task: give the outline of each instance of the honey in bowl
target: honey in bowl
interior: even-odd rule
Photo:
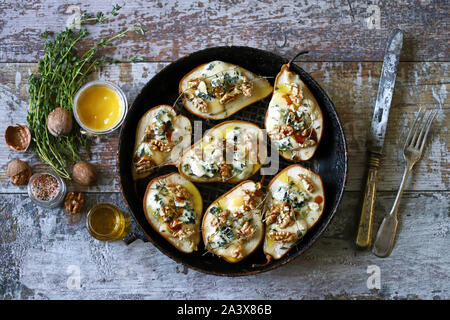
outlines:
[[[88,213],[87,218],[87,226],[90,234],[96,239],[104,241],[112,241],[122,239],[130,230],[130,219],[124,215],[124,213],[114,205],[106,203],[100,203],[92,207]]]
[[[94,81],[82,87],[75,97],[74,106],[76,120],[79,122],[80,126],[93,133],[105,133],[111,131],[119,126],[126,110],[126,100],[123,94],[118,87],[110,83],[99,81]]]

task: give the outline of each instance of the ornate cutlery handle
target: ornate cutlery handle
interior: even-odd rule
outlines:
[[[373,247],[372,252],[379,257],[385,257],[389,256],[392,251],[394,244],[398,223],[398,209],[401,197],[412,166],[408,165],[405,169],[401,183],[391,211],[383,220],[377,233],[376,240]]]
[[[369,247],[371,243],[372,233],[373,216],[376,192],[377,174],[380,158],[380,154],[370,153],[369,164],[369,169],[365,188],[362,208],[357,237],[356,241],[356,245],[361,248],[365,248]]]

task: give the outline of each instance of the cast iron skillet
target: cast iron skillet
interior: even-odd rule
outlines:
[[[220,60],[241,66],[261,76],[267,77],[272,84],[282,65],[288,63],[287,59],[263,50],[247,47],[230,46],[210,48],[193,53],[170,64],[152,78],[145,86],[135,100],[130,109],[120,131],[117,163],[122,195],[137,225],[141,228],[147,239],[166,255],[183,265],[202,272],[224,276],[238,276],[254,274],[274,269],[291,261],[307,250],[323,233],[333,217],[342,198],[347,172],[347,149],[342,127],[332,101],[311,76],[295,64],[291,64],[291,70],[299,74],[315,96],[322,110],[324,118],[324,130],[321,142],[313,158],[309,161],[300,163],[319,174],[323,180],[326,200],[324,212],[318,223],[307,233],[303,239],[282,258],[267,264],[261,247],[241,262],[233,264],[207,253],[201,240],[198,252],[190,254],[181,253],[154,230],[147,221],[143,211],[143,196],[148,182],[154,177],[177,171],[175,167],[163,167],[146,179],[134,183],[131,177],[131,163],[137,123],[144,113],[152,107],[162,104],[173,104],[178,98],[178,83],[184,75],[199,65],[215,60]],[[226,120],[237,119],[251,121],[264,128],[264,117],[271,95],[265,99],[238,112]],[[224,183],[196,183],[203,197],[204,209],[213,201],[235,185]],[[221,122],[202,119],[187,112],[179,102],[174,109],[190,118],[191,122],[202,121],[203,132]],[[280,158],[280,170],[291,164]],[[267,185],[272,176],[266,176],[263,185]],[[252,178],[260,180],[260,176]]]

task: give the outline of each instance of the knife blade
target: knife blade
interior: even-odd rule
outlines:
[[[379,84],[377,98],[367,139],[367,147],[369,155],[367,179],[364,194],[363,203],[356,242],[356,245],[361,248],[366,248],[370,246],[372,239],[372,229],[373,215],[375,200],[377,177],[377,173],[383,148],[388,119],[396,78],[400,54],[403,42],[403,32],[399,29],[394,29],[390,36],[385,51]]]
[[[403,32],[399,29],[395,29],[391,34],[385,52],[379,84],[377,98],[370,127],[368,139],[368,150],[371,152],[381,153],[383,148],[384,140],[388,119],[396,78],[398,68],[398,64],[403,41]]]

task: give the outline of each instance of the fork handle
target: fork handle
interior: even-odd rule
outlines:
[[[408,164],[405,169],[401,183],[398,191],[392,208],[390,212],[383,220],[381,225],[380,225],[372,251],[375,255],[382,258],[387,257],[391,254],[394,245],[398,224],[398,209],[399,205],[403,192],[405,186],[412,167],[412,166]]]
[[[356,241],[356,245],[361,248],[367,248],[370,246],[372,237],[372,232],[373,216],[375,200],[376,191],[377,175],[380,159],[381,154],[370,153],[369,158],[369,167],[365,189],[361,214]]]

